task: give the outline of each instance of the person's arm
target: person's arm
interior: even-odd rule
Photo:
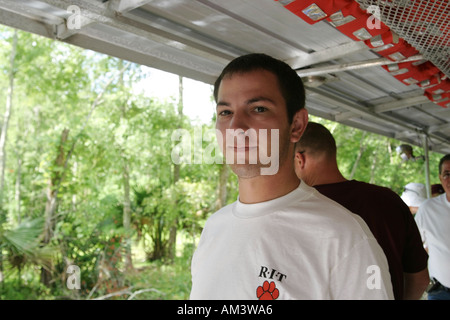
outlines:
[[[384,253],[375,238],[372,237],[359,242],[357,245],[354,245],[350,253],[340,260],[339,265],[334,268],[331,274],[330,295],[332,300],[353,300],[357,299],[364,300],[393,300],[394,298],[387,260]]]
[[[430,282],[428,270],[426,267],[425,269],[416,273],[404,273],[404,295],[403,300],[419,300],[423,294]]]

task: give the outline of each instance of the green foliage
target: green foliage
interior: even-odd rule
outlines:
[[[133,274],[129,274],[127,278],[128,282],[134,285],[132,292],[144,291],[133,298],[136,300],[185,300],[189,299],[191,283],[190,263],[193,251],[193,246],[187,245],[181,256],[176,258],[172,264],[165,264],[158,261],[147,263],[139,267],[139,271]],[[127,299],[131,297],[129,295]]]
[[[198,238],[203,220],[211,213],[216,191],[217,171],[215,166],[195,166],[181,165],[178,183],[174,182],[174,165],[171,160],[171,132],[179,127],[192,130],[190,120],[177,114],[178,106],[173,103],[161,102],[133,92],[133,85],[146,77],[140,66],[132,64],[120,75],[126,63],[118,59],[90,52],[19,31],[14,78],[15,89],[12,115],[6,148],[7,157],[3,212],[0,233],[0,269],[6,280],[0,283],[1,297],[17,299],[60,297],[81,299],[98,297],[130,285],[124,265],[126,239],[130,238],[134,254],[142,256],[138,249],[143,247],[144,258],[168,262],[167,257],[173,230],[178,230],[178,238],[184,235],[193,242]],[[11,29],[1,28],[0,71],[0,115],[3,108],[8,85],[9,61],[12,33]],[[45,221],[50,191],[58,194],[55,214],[51,219],[51,237],[48,243],[43,241]],[[128,167],[131,209],[131,233],[124,228],[124,203],[125,199],[124,166]],[[79,265],[81,272],[81,290],[73,291],[66,289],[67,268],[71,264]],[[51,278],[48,286],[41,284],[43,267],[50,272]],[[64,143],[61,139],[64,129],[69,133]],[[17,288],[19,284],[25,285],[23,290]],[[36,294],[29,294],[32,287]],[[170,262],[179,261],[177,256]]]
[[[39,239],[44,227],[44,222],[42,218],[38,218],[34,219],[29,219],[25,220],[13,228],[0,230],[0,250],[8,252],[7,256],[10,264],[14,268],[22,269],[26,263],[43,266],[49,269],[51,260],[52,258],[53,250],[50,246],[40,247]]]
[[[10,250],[16,253],[22,252],[28,254],[32,254],[33,252],[39,245],[38,240],[39,235],[43,232],[44,222],[42,218],[35,218],[37,219],[23,221],[16,228],[8,230],[4,230],[2,233],[2,246],[10,247]]]

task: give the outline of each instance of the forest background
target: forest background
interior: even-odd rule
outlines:
[[[171,136],[174,131],[182,129],[194,136],[194,132],[210,132],[214,127],[214,115],[208,122],[195,121],[185,114],[183,99],[185,95],[184,78],[178,77],[178,94],[169,99],[150,97],[145,92],[153,89],[136,90],[152,73],[139,65],[6,27],[0,28],[0,299],[188,299],[190,289],[190,261],[205,221],[213,212],[237,198],[237,179],[224,164],[174,164],[171,153],[177,143]],[[403,162],[395,150],[402,142],[311,116],[311,120],[325,124],[336,138],[338,149],[338,163],[345,177],[388,187],[400,194],[408,182],[425,183],[423,160]],[[436,168],[441,155],[430,151],[431,183],[439,183]],[[422,149],[414,147],[415,155],[422,154]],[[206,140],[201,147],[206,148],[209,144]]]

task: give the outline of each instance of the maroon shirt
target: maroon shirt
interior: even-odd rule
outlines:
[[[388,262],[395,299],[402,299],[404,283],[403,278],[403,272],[410,273],[415,273],[424,270],[427,266],[428,255],[423,247],[422,241],[416,224],[408,207],[398,195],[388,188],[378,186],[354,180],[337,183],[314,186],[319,192],[337,202],[352,212],[362,217],[370,229],[385,253]]]

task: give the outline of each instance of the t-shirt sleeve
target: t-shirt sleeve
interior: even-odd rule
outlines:
[[[330,285],[331,299],[338,300],[353,300],[357,299],[364,300],[390,300],[394,299],[392,286],[387,260],[381,248],[373,237],[368,239],[364,239],[354,246],[350,252],[342,258],[332,271]]]
[[[419,232],[422,238],[422,241],[425,242],[424,234],[423,229],[424,225],[423,224],[423,210],[424,212],[423,206],[421,206],[415,215],[414,219],[417,226],[419,230]]]

